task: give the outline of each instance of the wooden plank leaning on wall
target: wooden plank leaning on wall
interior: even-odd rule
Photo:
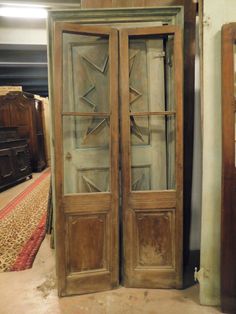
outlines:
[[[222,31],[222,198],[221,233],[221,303],[222,311],[228,313],[236,313],[236,270],[235,266],[236,254],[236,244],[235,240],[236,232],[236,189],[235,138],[236,95],[235,86],[235,58],[234,54],[236,54],[234,46],[236,46],[236,23],[231,23],[223,26]]]

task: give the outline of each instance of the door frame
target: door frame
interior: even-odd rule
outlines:
[[[59,55],[54,60],[53,55],[53,51],[60,51],[61,47],[60,37],[59,33],[53,32],[55,33],[49,33],[50,43],[50,50],[49,54],[51,74],[50,81],[50,85],[58,88],[50,89],[50,93],[51,101],[54,105],[51,109],[52,118],[55,114],[58,118],[58,114],[61,108],[55,105],[60,99],[60,85],[58,82],[62,72],[57,70],[60,69],[60,63],[61,61]],[[58,170],[59,161],[58,156],[60,156],[61,150],[57,143],[56,138],[58,134],[58,131],[61,127],[61,122],[59,118],[59,122],[56,118],[53,122],[53,130],[52,134],[53,146],[55,145],[53,167]],[[53,178],[54,186],[53,190],[54,208],[62,208],[64,205],[64,203],[60,197],[58,197],[58,192],[62,191],[62,186],[56,178],[59,172],[55,171],[55,177]],[[49,23],[51,30],[53,29],[55,31],[58,26],[66,23],[64,26],[68,24],[65,22],[59,22],[52,18]],[[59,290],[59,295],[64,295],[68,294],[65,287],[65,283],[60,285]],[[61,267],[58,267],[58,273],[60,273],[60,279],[65,275],[65,268]],[[64,218],[56,216],[56,225],[58,224],[63,225]],[[63,250],[59,249],[58,256],[59,260],[63,255]],[[98,29],[96,24],[93,29],[94,30]],[[146,10],[141,9],[143,15],[143,11],[147,12],[147,8]],[[117,10],[106,10],[110,11],[119,11]],[[58,243],[62,240],[59,238]],[[133,12],[132,8],[129,12]],[[80,12],[78,13],[84,14],[84,12]],[[150,9],[151,12],[155,9]],[[88,23],[89,19],[85,21]],[[182,49],[182,46],[179,48]],[[171,8],[172,10],[175,8]],[[99,21],[102,22],[102,20]]]

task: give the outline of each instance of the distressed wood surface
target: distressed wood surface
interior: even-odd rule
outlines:
[[[184,201],[184,247],[184,285],[188,286],[193,283],[193,276],[187,273],[187,269],[191,269],[198,264],[197,260],[190,265],[190,258],[189,254],[190,250],[190,240],[191,218],[191,204],[192,182],[193,152],[193,133],[194,127],[193,123],[194,119],[194,99],[195,47],[195,36],[196,22],[197,6],[193,1],[187,0],[129,0],[125,1],[121,0],[81,0],[81,9],[101,8],[144,7],[174,6],[183,5],[184,7],[184,122],[184,174],[183,179],[184,195],[183,193]]]
[[[165,272],[163,273],[162,273],[157,281],[159,281],[159,286],[163,286],[162,285],[161,283],[163,278],[166,278],[166,283],[169,282],[172,286],[176,284],[176,283],[177,282],[173,283],[173,272],[169,275]],[[71,279],[68,281],[67,282],[67,288],[69,289],[68,291],[75,288],[76,284],[74,284],[76,281],[77,276],[76,275],[74,276],[75,275],[67,277]],[[147,284],[151,279],[153,275],[151,271],[145,280],[143,279]],[[56,89],[53,94],[50,96],[52,96],[51,99],[53,99],[54,98],[56,94]],[[92,20],[92,17],[91,20],[94,23],[96,19],[96,18]],[[122,19],[119,17],[118,18],[120,23]],[[174,115],[177,113],[175,112],[170,113]],[[144,19],[149,15],[144,15],[146,16],[141,18],[145,18]],[[166,111],[165,115],[169,114]],[[102,279],[101,284],[104,282]],[[51,81],[52,83],[53,81],[53,77]],[[83,290],[80,290],[80,294],[81,292]],[[86,21],[89,22],[89,19]],[[182,194],[179,196],[182,197]],[[127,20],[126,18],[126,22],[127,24]],[[162,113],[158,113],[156,114],[160,114]],[[116,196],[114,195],[114,197],[118,197]],[[48,23],[51,25],[53,24]],[[152,114],[155,115],[155,113]],[[137,276],[139,276],[138,273]],[[85,284],[85,282],[82,283]],[[113,18],[114,20],[114,15]],[[68,112],[67,114],[69,114]],[[73,277],[73,281],[72,279]],[[181,150],[181,147],[180,148]],[[181,237],[181,234],[180,235]],[[82,278],[81,279],[82,281]],[[89,283],[89,280],[88,281]]]
[[[236,312],[236,270],[235,266],[236,254],[236,243],[235,239],[236,235],[236,177],[235,158],[236,154],[235,149],[235,126],[236,122],[235,115],[236,110],[235,101],[236,96],[234,88],[236,81],[236,69],[234,51],[234,47],[236,44],[236,23],[224,25],[222,29],[222,113],[223,117],[222,124],[222,139],[223,143],[222,152],[222,202],[221,225],[221,305],[223,312],[232,314]]]

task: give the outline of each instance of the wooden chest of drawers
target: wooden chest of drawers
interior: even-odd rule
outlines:
[[[20,139],[17,134],[17,128],[10,128],[0,127],[0,191],[4,190],[9,187],[21,182],[28,178],[32,178],[32,173],[30,161],[30,153],[28,144],[26,139]]]

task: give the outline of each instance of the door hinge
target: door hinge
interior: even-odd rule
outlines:
[[[197,267],[195,267],[194,272],[194,281],[197,282],[201,283],[201,282],[204,278],[208,278],[209,276],[209,270],[208,270],[204,268],[200,268],[199,272],[198,270],[197,272]]]
[[[154,57],[155,58],[164,58],[165,56],[165,52],[163,51],[156,53]]]

